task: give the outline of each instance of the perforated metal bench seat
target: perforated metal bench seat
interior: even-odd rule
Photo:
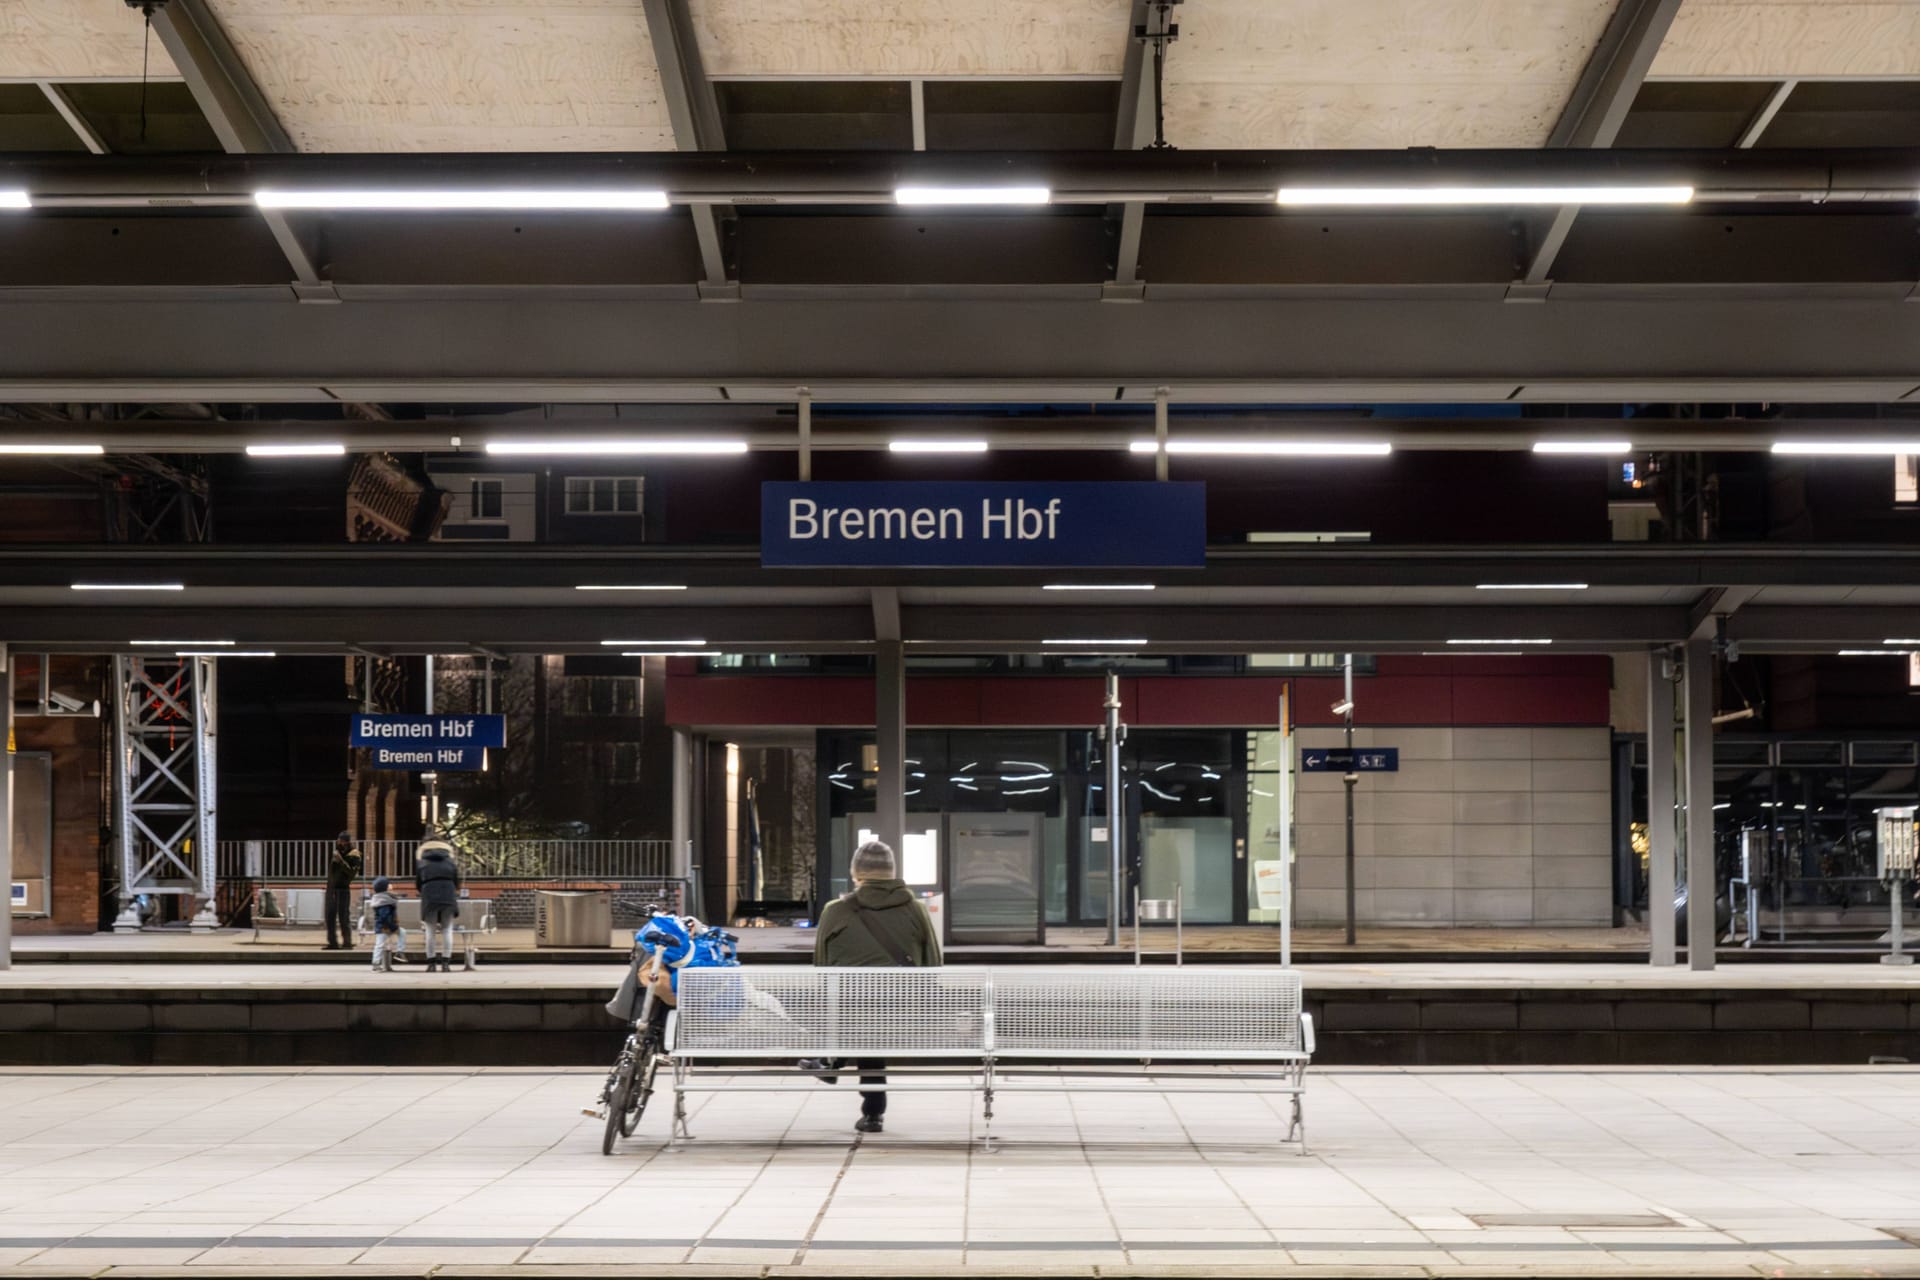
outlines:
[[[675,1133],[686,1137],[685,1094],[816,1089],[822,1082],[796,1068],[800,1059],[888,1061],[888,1091],[980,1092],[989,1131],[995,1093],[1089,1091],[1280,1093],[1292,1096],[1291,1140],[1305,1150],[1302,1093],[1314,1046],[1311,1018],[1303,1013],[1299,973],[1269,967],[1175,967],[946,967],[934,969],[823,969],[771,966],[686,970],[679,975],[679,1005],[669,1022],[668,1041],[675,1065]],[[709,1083],[701,1072],[725,1066],[725,1078]],[[853,1071],[838,1074],[855,1088]]]

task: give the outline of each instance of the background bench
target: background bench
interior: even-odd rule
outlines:
[[[675,1065],[675,1134],[687,1138],[685,1094],[811,1089],[819,1083],[793,1066],[800,1058],[847,1059],[846,1087],[857,1088],[858,1058],[888,1061],[888,1091],[980,1092],[989,1135],[997,1092],[1127,1091],[1276,1093],[1291,1097],[1289,1140],[1305,1153],[1304,1076],[1314,1049],[1312,1021],[1303,1011],[1298,971],[1264,967],[947,967],[928,969],[847,969],[744,966],[683,970],[668,1041]],[[724,1066],[727,1079],[707,1084],[699,1072]]]
[[[463,951],[463,969],[473,970],[477,965],[479,937],[496,931],[491,902],[486,899],[460,899],[460,914],[454,922],[454,934]],[[424,928],[421,917],[422,902],[417,898],[396,898],[396,913],[398,925],[402,931],[422,940],[420,954],[424,954]],[[369,936],[372,932],[371,911],[362,897],[355,925],[356,938]]]

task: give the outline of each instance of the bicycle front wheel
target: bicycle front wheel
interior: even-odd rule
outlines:
[[[608,1093],[606,1122],[603,1136],[602,1153],[608,1156],[613,1154],[618,1137],[631,1132],[631,1127],[623,1120],[635,1092],[635,1074],[632,1059],[623,1057]]]

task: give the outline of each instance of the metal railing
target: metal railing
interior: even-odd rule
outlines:
[[[540,881],[552,880],[669,878],[675,874],[671,841],[663,840],[476,840],[457,847],[462,874],[469,878]],[[217,847],[220,879],[289,880],[324,879],[334,842],[328,840],[222,840]],[[361,842],[365,876],[412,877],[418,840]]]

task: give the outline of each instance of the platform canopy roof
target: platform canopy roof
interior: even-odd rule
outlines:
[[[1187,0],[570,0],[170,0],[154,14],[152,44],[123,0],[13,0],[0,9],[0,154],[0,183],[34,205],[0,213],[0,402],[690,402],[791,397],[960,401],[1152,398],[1250,403],[1405,400],[1901,402],[1920,390],[1920,235],[1920,0]],[[256,209],[259,188],[553,186],[623,181],[668,191],[665,211],[379,213]],[[1277,186],[1393,178],[1422,182],[1693,185],[1695,200],[1677,208],[1499,201],[1453,208],[1279,206]],[[1023,208],[895,208],[893,185],[997,175],[1053,186],[1053,204]],[[1153,41],[1170,23],[1160,101],[1168,150],[1156,149]],[[245,152],[221,167],[183,158]]]
[[[304,653],[859,653],[888,638],[923,653],[1223,653],[1325,651],[1553,654],[1645,650],[1699,637],[1734,643],[1750,654],[1920,651],[1920,548],[1640,544],[1523,547],[1257,546],[1214,548],[1202,570],[764,570],[754,549],[361,546],[334,548],[115,547],[109,551],[38,547],[0,548],[0,603],[7,641],[27,651],[137,652],[157,641]],[[1150,584],[1153,590],[1059,591],[1049,585]]]

